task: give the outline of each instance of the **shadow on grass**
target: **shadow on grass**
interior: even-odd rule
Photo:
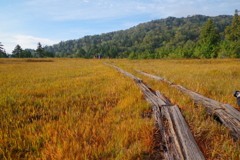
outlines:
[[[53,60],[45,59],[47,60],[43,59],[28,59],[24,61],[27,62],[55,62]]]

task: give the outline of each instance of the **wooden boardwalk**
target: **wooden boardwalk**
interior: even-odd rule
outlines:
[[[214,100],[206,97],[202,95],[187,89],[184,87],[180,85],[176,85],[172,83],[166,79],[150,74],[141,71],[137,71],[137,72],[145,75],[152,78],[157,80],[166,82],[172,86],[173,87],[178,89],[187,94],[194,100],[196,104],[199,104],[205,107],[210,115],[214,116],[215,117],[230,130],[230,133],[234,140],[236,141],[240,140],[240,112],[235,109],[235,108],[228,104],[224,104]]]
[[[205,159],[196,142],[188,126],[179,109],[177,105],[172,105],[169,100],[165,97],[158,91],[155,92],[140,79],[129,73],[117,67],[110,64],[104,63],[110,66],[121,72],[125,75],[133,79],[135,82],[141,89],[143,93],[146,100],[151,104],[157,126],[160,131],[162,140],[161,144],[163,149],[165,159],[172,160],[181,160],[185,159],[192,160],[201,160]]]

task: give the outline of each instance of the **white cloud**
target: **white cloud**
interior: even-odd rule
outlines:
[[[42,38],[36,37],[25,35],[17,35],[12,37],[16,38],[14,40],[14,42],[20,45],[24,48],[36,48],[38,42],[40,42],[43,46],[47,45],[51,45],[55,43],[57,43],[57,42],[46,38]]]
[[[37,47],[38,42],[40,42],[43,46],[48,45],[52,45],[57,43],[60,41],[49,40],[51,39],[35,37],[26,35],[19,35],[21,34],[14,36],[15,35],[10,35],[4,34],[6,35],[1,35],[0,38],[5,40],[1,43],[5,46],[2,47],[6,50],[6,52],[11,54],[12,52],[18,43],[23,49],[29,48],[34,49],[38,48]]]

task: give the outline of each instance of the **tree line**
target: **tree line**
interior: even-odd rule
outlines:
[[[143,59],[175,58],[240,58],[240,17],[237,13],[233,16],[223,15],[212,17],[200,15],[189,16],[185,18],[181,18],[169,17],[165,19],[154,20],[146,23],[143,23],[126,30],[122,30],[114,32],[106,33],[100,35],[88,36],[75,40],[63,41],[55,45],[42,47],[39,42],[38,47],[34,52],[30,51],[32,56],[37,57],[57,57],[80,58],[92,58],[96,55],[102,55],[104,59],[105,57],[116,58]],[[30,55],[28,50],[18,53],[21,47],[17,45],[13,52],[13,57],[17,57],[22,58]]]
[[[38,58],[53,57],[55,56],[54,53],[48,51],[44,49],[44,48],[41,44],[40,42],[39,42],[36,50],[32,49],[25,49],[23,50],[21,46],[18,43],[12,52],[12,54],[7,54],[5,50],[4,51],[3,46],[0,41],[0,58]]]
[[[240,22],[239,17],[236,13],[234,16],[224,15],[213,17],[199,15],[189,16],[185,18],[180,18],[170,17],[163,19],[151,21],[147,23],[143,23],[129,29],[92,36],[86,36],[80,39],[61,42],[52,46],[46,46],[45,49],[55,53],[56,57],[83,58],[92,58],[95,54],[103,55],[103,58],[109,57],[114,58],[144,59],[175,58],[239,58],[239,31]]]

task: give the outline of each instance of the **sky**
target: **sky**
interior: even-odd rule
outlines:
[[[39,41],[43,46],[56,44],[63,41],[78,39],[88,35],[93,35],[128,29],[141,23],[144,23],[153,20],[166,18],[170,16],[177,17],[183,17],[192,16],[198,14],[210,16],[227,15],[234,15],[235,8],[236,9],[240,10],[240,0],[0,0],[0,17],[1,21],[0,26],[0,41],[7,53],[11,54],[18,43],[23,49],[29,48],[36,49]]]

